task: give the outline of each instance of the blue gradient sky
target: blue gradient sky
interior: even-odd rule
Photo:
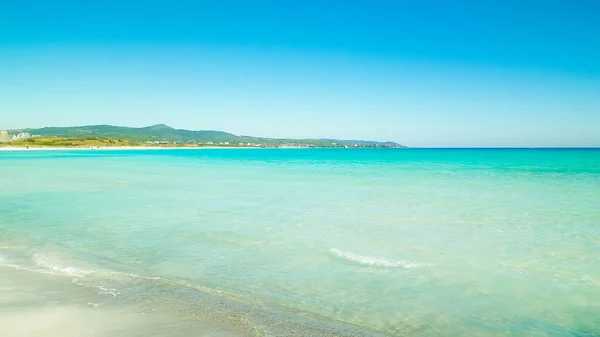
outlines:
[[[275,137],[326,137],[396,141],[412,146],[600,146],[600,1],[480,1],[163,1],[22,1],[2,0],[0,4],[0,129],[91,124],[113,124],[139,127],[162,122],[178,128],[223,130],[238,134]]]

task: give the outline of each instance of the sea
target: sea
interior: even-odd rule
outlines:
[[[600,336],[600,149],[161,149],[157,150],[106,150],[0,151],[0,337],[25,336],[228,336]]]

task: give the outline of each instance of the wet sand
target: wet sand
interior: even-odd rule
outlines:
[[[239,336],[241,335],[218,326],[204,325],[197,321],[175,316],[162,312],[152,312],[140,306],[132,306],[113,301],[107,301],[105,296],[98,295],[89,289],[82,288],[66,280],[59,280],[52,276],[1,266],[0,273],[0,336],[5,337],[113,337],[136,336],[208,336],[223,337]]]

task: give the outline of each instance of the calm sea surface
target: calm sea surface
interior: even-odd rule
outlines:
[[[18,326],[3,334],[19,312],[21,317],[43,317],[35,308],[55,309],[57,318],[71,315],[63,327],[87,319],[103,323],[87,330],[90,336],[600,336],[600,150],[454,150],[284,149],[270,150],[203,149],[187,150],[0,151],[0,315],[14,317],[0,322],[0,336],[20,336]]]

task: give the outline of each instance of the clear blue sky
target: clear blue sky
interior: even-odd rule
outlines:
[[[358,139],[392,140],[412,146],[600,146],[600,1],[508,0],[438,1],[260,1],[80,1],[48,1],[0,0],[0,129],[93,124],[140,126],[163,123],[179,128],[224,130],[238,134],[275,137],[328,137]]]

